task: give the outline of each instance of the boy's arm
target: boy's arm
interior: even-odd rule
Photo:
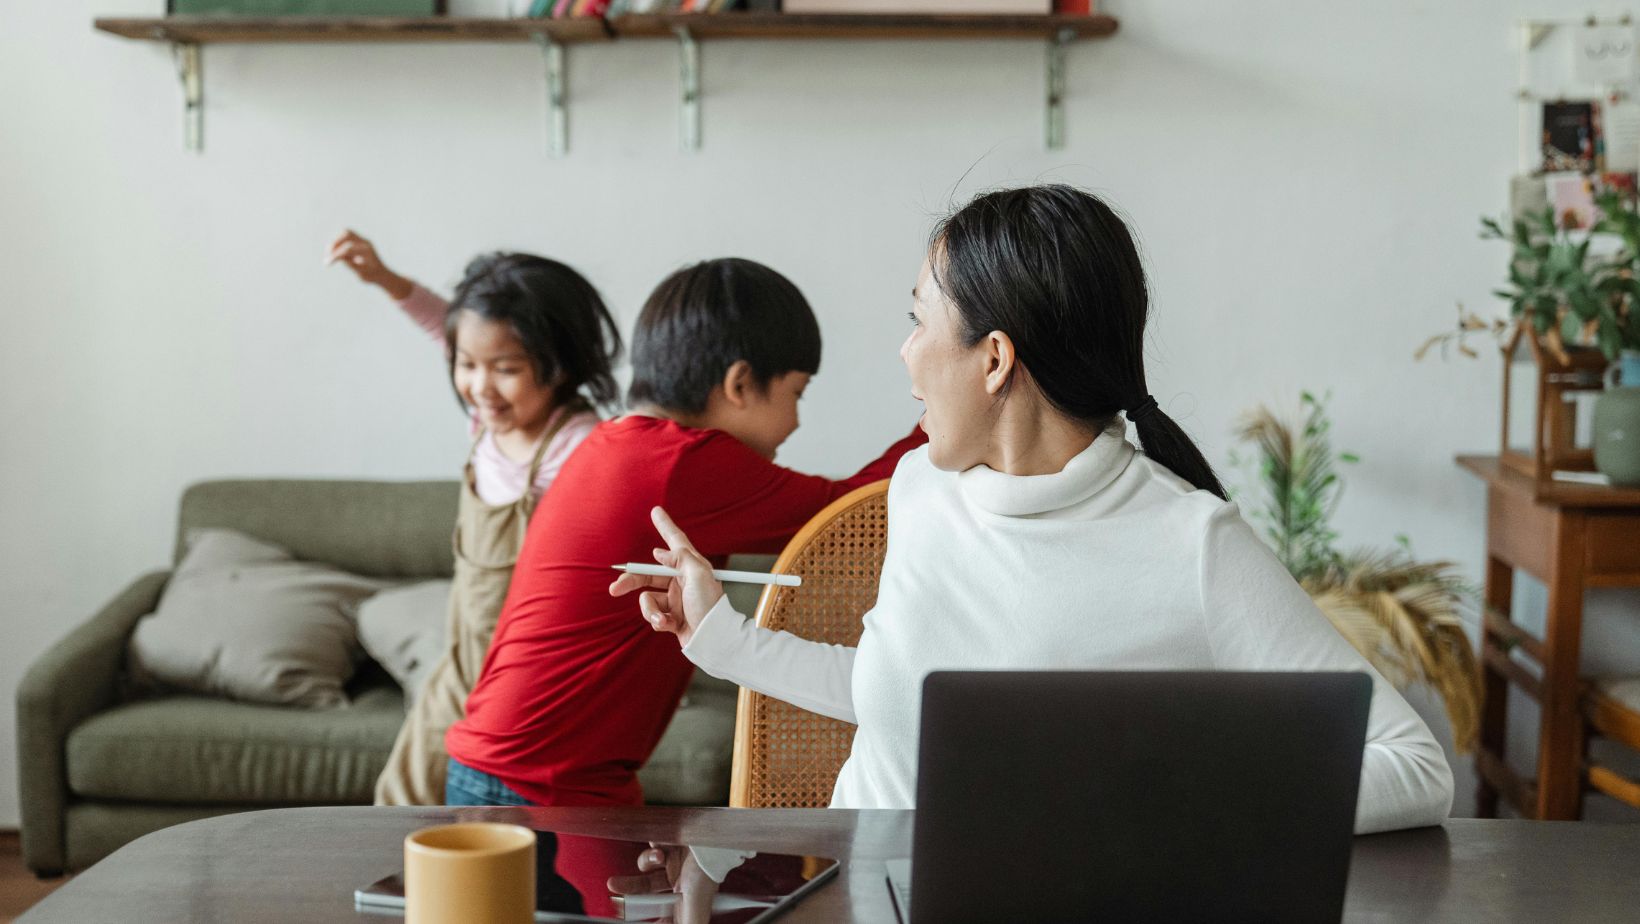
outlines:
[[[891,477],[900,460],[906,453],[927,443],[928,437],[919,425],[914,425],[911,432],[894,443],[878,458],[869,463],[854,475],[835,483],[847,486],[838,496],[865,485]]]
[[[684,453],[675,466],[667,488],[664,506],[703,554],[713,556],[735,553],[777,553],[804,524],[830,502],[857,488],[889,477],[904,454],[926,442],[926,436],[918,427],[854,475],[839,481],[805,474],[773,464],[730,435],[714,431]]]

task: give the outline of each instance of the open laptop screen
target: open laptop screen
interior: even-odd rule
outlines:
[[[909,917],[913,924],[1008,920],[1041,922],[1090,920],[1315,922],[1339,920],[1346,884],[1372,681],[1362,672],[1263,672],[964,671],[931,673],[924,682]]]

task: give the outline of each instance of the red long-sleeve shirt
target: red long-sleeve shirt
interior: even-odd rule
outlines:
[[[775,553],[818,511],[850,490],[890,476],[901,455],[927,440],[919,428],[851,478],[835,481],[777,466],[726,433],[641,415],[601,423],[564,465],[532,517],[482,672],[466,704],[466,716],[447,732],[446,749],[459,763],[497,777],[526,799],[541,805],[642,804],[636,771],[648,759],[672,717],[694,670],[671,635],[654,632],[639,613],[636,596],[610,597],[614,563],[652,561],[651,550],[662,543],[650,520],[650,508],[663,505],[703,555],[720,565],[729,553]]]

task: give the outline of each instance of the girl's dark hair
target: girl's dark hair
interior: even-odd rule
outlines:
[[[965,345],[972,346],[994,330],[1011,337],[1019,362],[1050,403],[1064,414],[1103,428],[1123,409],[1131,412],[1146,454],[1197,488],[1226,499],[1226,493],[1207,461],[1183,430],[1158,408],[1145,406],[1148,396],[1143,354],[1143,334],[1148,314],[1148,291],[1139,253],[1126,226],[1107,204],[1091,194],[1063,185],[1042,185],[983,194],[942,221],[935,229],[931,245],[936,281],[956,308]]]
[[[820,369],[821,343],[818,323],[806,299],[792,282],[768,266],[740,258],[722,258],[699,263],[674,272],[659,284],[643,306],[632,335],[632,381],[628,391],[628,405],[651,403],[669,410],[692,414],[705,411],[708,397],[734,363],[746,360],[758,386],[764,389],[773,378],[796,371],[814,374]]]
[[[620,394],[611,369],[622,348],[619,330],[596,289],[576,271],[561,262],[518,252],[481,255],[469,263],[451,301],[444,326],[453,385],[456,359],[456,337],[460,314],[468,311],[483,319],[508,324],[519,338],[541,384],[553,383],[559,404],[582,392],[595,404],[609,406],[616,402]]]

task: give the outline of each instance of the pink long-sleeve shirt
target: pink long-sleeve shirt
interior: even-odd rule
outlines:
[[[530,459],[514,460],[501,451],[491,433],[485,431],[474,449],[472,459],[475,486],[480,499],[490,505],[510,504],[522,497],[527,486],[537,500],[545,492],[575,448],[590,434],[601,420],[595,412],[585,411],[571,418],[558,430],[545,450],[533,484],[526,485]],[[408,317],[442,344],[448,302],[419,284],[414,284],[411,293],[397,304]],[[562,407],[554,412],[548,423],[549,430],[566,410]],[[472,418],[472,432],[478,432],[480,425],[475,414]]]

